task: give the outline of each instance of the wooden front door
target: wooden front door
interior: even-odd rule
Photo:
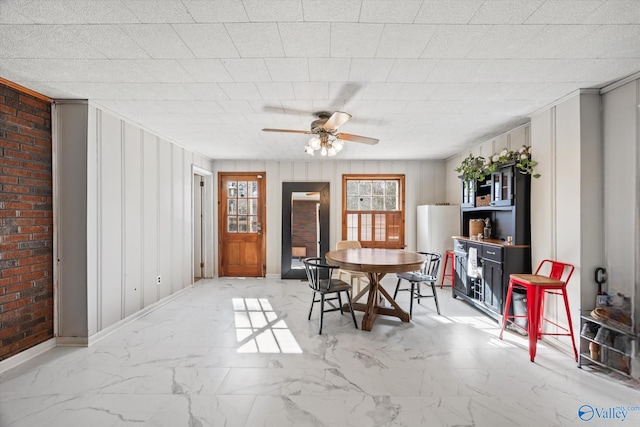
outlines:
[[[219,187],[218,191],[219,197],[219,276],[254,277],[264,277],[266,269],[265,244],[265,197],[266,173],[254,173],[220,172],[218,176]]]

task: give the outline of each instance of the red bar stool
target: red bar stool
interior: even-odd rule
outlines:
[[[570,312],[566,290],[566,286],[574,270],[573,265],[546,259],[542,261],[534,274],[511,274],[503,317],[502,325],[499,338],[502,339],[504,330],[508,321],[518,328],[524,329],[511,319],[527,317],[527,330],[529,341],[529,349],[530,359],[533,363],[536,354],[537,342],[543,335],[570,336],[576,362],[579,358],[575,342]],[[544,298],[546,294],[561,295],[564,302],[568,323],[568,328],[544,318]],[[525,289],[527,294],[527,315],[509,315],[512,295],[514,288]],[[565,332],[559,333],[543,332],[543,322],[548,322]],[[541,274],[541,270],[547,272],[547,275]]]
[[[455,263],[455,256],[453,250],[447,250],[445,254],[444,261],[443,274],[441,280],[440,287],[442,290],[445,277],[450,277],[451,287],[455,286],[454,285]],[[450,258],[451,262],[451,274],[446,274],[447,270],[447,266]]]

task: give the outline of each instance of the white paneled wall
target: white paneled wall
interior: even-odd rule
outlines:
[[[56,102],[54,111],[56,158],[58,184],[56,190],[58,235],[56,287],[58,291],[59,337],[69,344],[87,344],[91,337],[130,316],[192,284],[192,165],[196,164],[207,171],[212,169],[211,161],[162,139],[88,102]]]
[[[266,172],[267,210],[266,230],[267,242],[267,275],[280,276],[280,266],[282,230],[281,225],[282,182],[330,182],[330,248],[335,247],[336,241],[341,240],[342,186],[342,174],[404,174],[406,191],[405,198],[405,243],[408,249],[415,250],[416,244],[416,205],[445,202],[445,161],[343,161],[339,160],[325,161],[315,159],[304,162],[254,161],[234,161],[228,160],[214,161],[214,172]],[[217,190],[213,199],[217,201]],[[217,209],[215,213],[217,224]]]

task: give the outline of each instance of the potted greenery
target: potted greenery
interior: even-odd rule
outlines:
[[[470,153],[463,161],[456,171],[460,173],[463,181],[482,181],[499,167],[511,163],[513,163],[518,171],[523,174],[528,174],[535,178],[539,178],[540,174],[534,173],[534,168],[538,163],[530,158],[530,146],[522,146],[519,150],[515,151],[504,149],[499,153],[487,158],[480,156],[474,156]]]

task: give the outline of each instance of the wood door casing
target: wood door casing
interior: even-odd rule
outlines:
[[[218,172],[218,186],[219,272],[219,276],[252,277],[264,277],[266,272],[265,205],[266,174],[262,172]]]

